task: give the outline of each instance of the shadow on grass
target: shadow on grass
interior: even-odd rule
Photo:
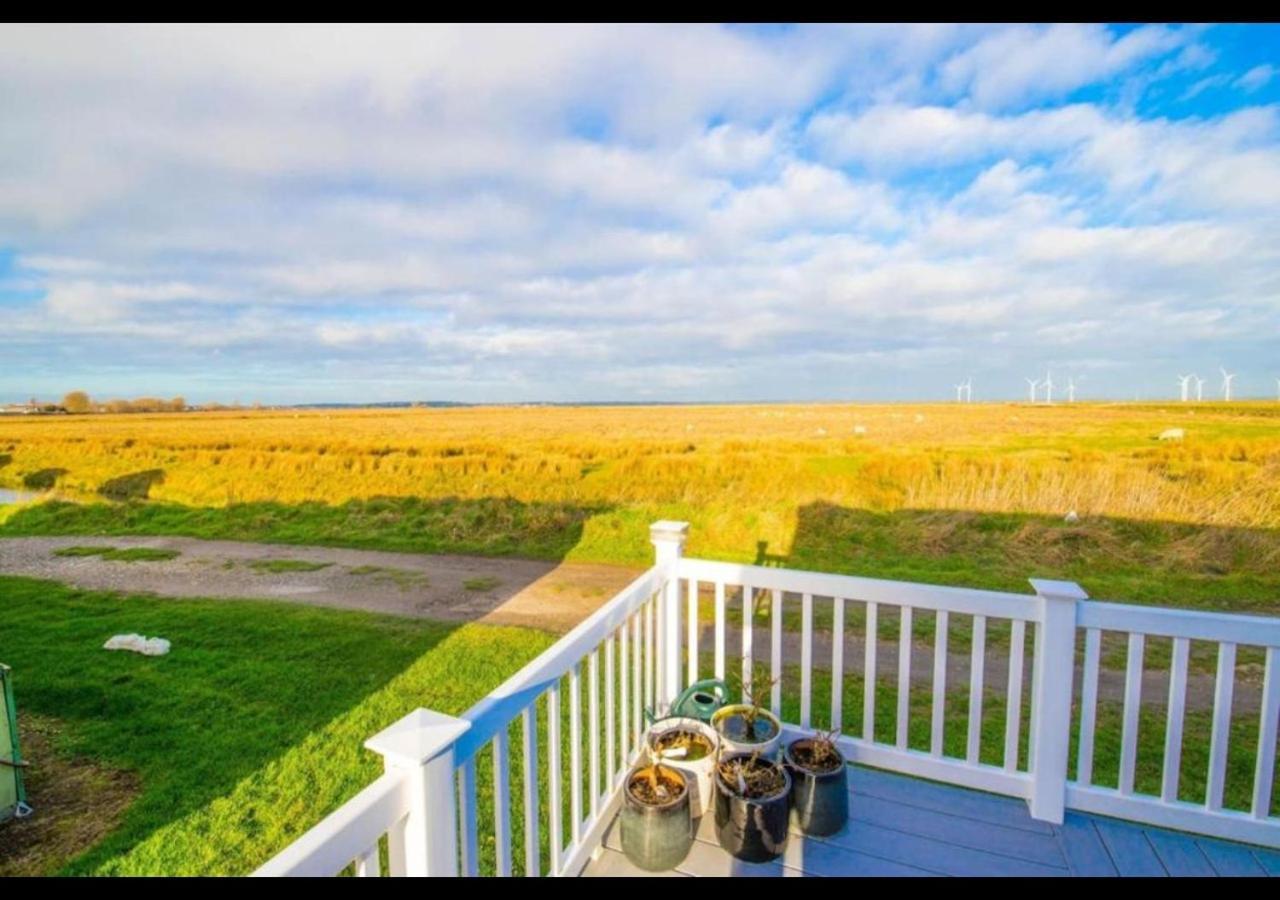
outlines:
[[[1151,603],[1248,612],[1274,612],[1280,608],[1280,530],[1086,516],[1073,523],[1055,516],[918,509],[878,512],[821,502],[800,507],[792,543],[785,553],[760,546],[768,565],[1028,593],[1027,579],[1035,577],[1078,581],[1092,596],[1126,602]]]
[[[107,480],[99,486],[98,493],[110,499],[122,501],[147,499],[152,486],[163,484],[166,473],[161,469],[151,469],[132,473]]]
[[[72,871],[87,872],[190,813],[231,792],[235,785],[383,686],[452,633],[457,625],[246,601],[182,601],[83,591],[32,579],[0,578],[5,614],[0,624],[0,645],[14,670],[18,710],[57,718],[67,726],[64,751],[138,773],[143,791],[126,813],[119,828],[70,866]],[[175,651],[157,659],[100,649],[111,634],[136,632],[172,639]]]
[[[587,519],[610,510],[608,506],[583,506],[567,503],[527,503],[509,498],[456,498],[378,497],[332,505],[313,501],[294,505],[270,502],[234,504],[224,507],[189,507],[178,504],[136,501],[113,505],[48,502],[19,511],[5,522],[0,535],[179,535],[200,538],[320,545],[430,553],[463,553],[560,561],[580,542]],[[136,479],[148,472],[124,477]]]

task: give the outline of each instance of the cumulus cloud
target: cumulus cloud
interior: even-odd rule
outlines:
[[[931,396],[960,370],[989,380],[983,395],[1018,394],[1022,366],[1153,372],[1167,355],[1211,368],[1219,358],[1271,360],[1280,319],[1280,251],[1273,240],[1280,206],[1280,109],[1267,103],[1272,67],[1230,71],[1239,105],[1195,115],[1135,107],[1134,94],[1169,81],[1177,98],[1232,64],[1206,47],[1201,29],[1080,26],[748,27],[278,27],[16,26],[0,31],[0,389],[18,397],[77,386],[109,392],[179,390],[191,398],[290,400],[446,397],[463,400]]]

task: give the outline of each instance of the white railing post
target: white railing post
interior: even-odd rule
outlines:
[[[1040,615],[1036,626],[1030,734],[1030,771],[1032,783],[1029,807],[1033,818],[1056,824],[1064,822],[1074,671],[1074,647],[1078,603],[1088,598],[1081,586],[1071,582],[1030,579],[1039,599]]]
[[[402,834],[389,834],[390,873],[414,876],[456,876],[459,870],[458,857],[454,746],[458,738],[470,728],[470,722],[443,714],[419,708],[365,742],[366,747],[382,755],[387,773],[402,773],[407,780],[409,811]]]
[[[680,674],[679,579],[674,572],[664,587],[660,662],[659,669],[660,691],[655,700],[655,714],[662,714],[668,711],[679,692]],[[663,566],[670,564],[673,568],[682,556],[689,529],[689,523],[663,520],[652,524],[650,529],[651,541],[655,548],[656,565]]]

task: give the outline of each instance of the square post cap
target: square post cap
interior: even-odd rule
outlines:
[[[652,543],[676,543],[682,545],[686,542],[689,530],[689,522],[666,520],[661,520],[652,524],[650,528],[650,535]]]
[[[422,708],[410,713],[366,741],[363,746],[382,755],[389,765],[405,767],[422,765],[453,745],[472,726],[469,721]]]
[[[1081,601],[1089,599],[1087,594],[1081,586],[1074,582],[1043,579],[1029,579],[1030,584],[1039,596],[1052,599]]]

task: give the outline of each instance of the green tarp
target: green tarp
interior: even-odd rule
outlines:
[[[0,823],[12,817],[26,801],[20,768],[17,764],[21,759],[19,751],[17,725],[10,668],[0,663]]]

